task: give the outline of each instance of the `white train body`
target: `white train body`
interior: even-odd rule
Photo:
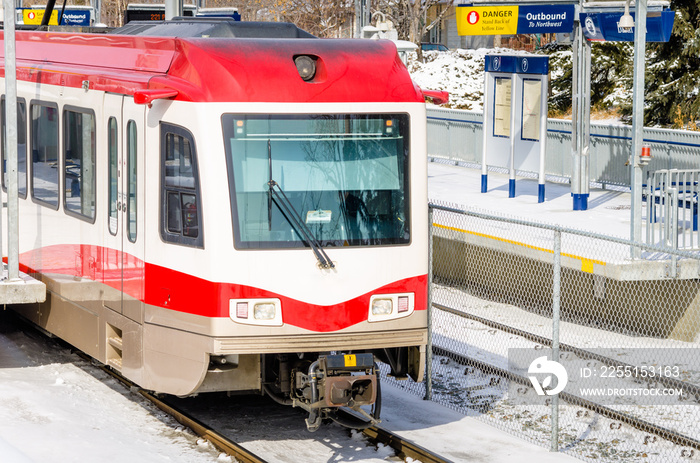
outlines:
[[[299,404],[313,374],[305,370],[322,354],[343,353],[349,368],[357,354],[369,353],[390,364],[395,375],[422,378],[427,331],[427,199],[425,106],[421,94],[388,44],[312,39],[182,39],[153,37],[17,32],[21,267],[47,283],[47,303],[16,311],[118,371],[146,389],[182,396],[207,391],[272,391]],[[308,82],[300,79],[292,59],[301,53],[316,59],[317,75]],[[283,213],[281,202],[287,194],[295,212]],[[307,242],[304,228],[320,239],[317,247]],[[291,213],[305,222],[295,226]],[[340,376],[360,374],[351,368]]]

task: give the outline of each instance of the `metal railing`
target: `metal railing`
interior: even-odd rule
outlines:
[[[700,191],[700,170],[678,170],[673,169],[648,172],[644,188],[643,195],[646,201],[646,244],[660,244],[677,249],[700,249],[700,233],[698,229],[698,195]]]
[[[428,119],[428,153],[430,157],[448,160],[456,163],[481,165],[483,116],[481,112],[447,109],[429,106],[427,111]],[[625,186],[630,186],[630,172],[627,163],[631,149],[632,127],[623,125],[599,124],[593,122],[591,126],[590,167],[590,181],[598,183]],[[651,146],[653,158],[648,167],[650,171],[665,169],[691,169],[700,167],[700,132],[653,128],[644,128],[644,142]],[[548,124],[547,149],[544,172],[548,175],[565,179],[570,177],[571,169],[571,121],[549,119]],[[508,166],[494,166],[504,168]]]

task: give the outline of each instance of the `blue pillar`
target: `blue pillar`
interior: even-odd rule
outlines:
[[[573,194],[573,210],[587,210],[588,208],[588,200],[589,194]]]

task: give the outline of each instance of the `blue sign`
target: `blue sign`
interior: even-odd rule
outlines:
[[[619,23],[622,13],[618,12],[616,13],[580,13],[580,20],[585,38],[591,41],[634,41],[634,30],[626,32],[619,28]],[[675,16],[675,12],[668,10],[657,12],[650,12],[647,17],[647,21],[646,25],[647,29],[646,42],[669,42],[673,28]],[[635,13],[630,13],[633,17]]]
[[[519,7],[517,31],[520,34],[555,33],[572,33],[575,14],[575,5],[524,5]]]
[[[549,57],[545,56],[521,55],[506,55],[490,54],[485,56],[485,72],[515,73],[545,75],[548,74]]]
[[[515,57],[510,55],[485,55],[485,68],[486,72],[492,72],[511,73],[515,72]]]
[[[63,13],[61,20],[61,25],[80,26],[91,26],[91,10],[66,9]],[[60,8],[59,11],[60,16]]]

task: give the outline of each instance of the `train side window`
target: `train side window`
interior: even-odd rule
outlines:
[[[167,124],[161,124],[161,235],[164,241],[193,246],[203,247],[201,204],[201,196],[199,186],[195,147],[193,138],[190,132],[183,128]]]
[[[95,166],[96,151],[95,142],[95,116],[91,110],[67,107],[63,112],[63,135],[64,197],[64,207],[67,213],[94,222],[96,206],[96,189]]]
[[[137,236],[137,132],[136,123],[131,119],[127,125],[127,190],[127,202],[126,206],[127,224],[127,236],[130,242],[136,242]]]
[[[117,207],[118,201],[118,183],[119,179],[118,170],[118,127],[116,117],[110,117],[108,123],[108,212],[108,225],[109,231],[112,235],[116,235],[118,230],[118,211]]]
[[[32,102],[30,108],[30,140],[32,171],[31,176],[31,190],[33,200],[58,211],[59,197],[58,139],[58,122],[59,116],[57,104]]]
[[[26,150],[27,146],[26,135],[26,125],[27,121],[26,104],[25,99],[17,98],[17,152],[18,192],[19,197],[25,199],[27,195],[27,161]],[[2,174],[1,178],[3,191],[7,189],[7,166],[5,150],[5,142],[0,143],[0,152],[2,168]],[[6,105],[4,96],[2,96],[0,112],[2,138],[4,141],[6,123],[5,110]]]

